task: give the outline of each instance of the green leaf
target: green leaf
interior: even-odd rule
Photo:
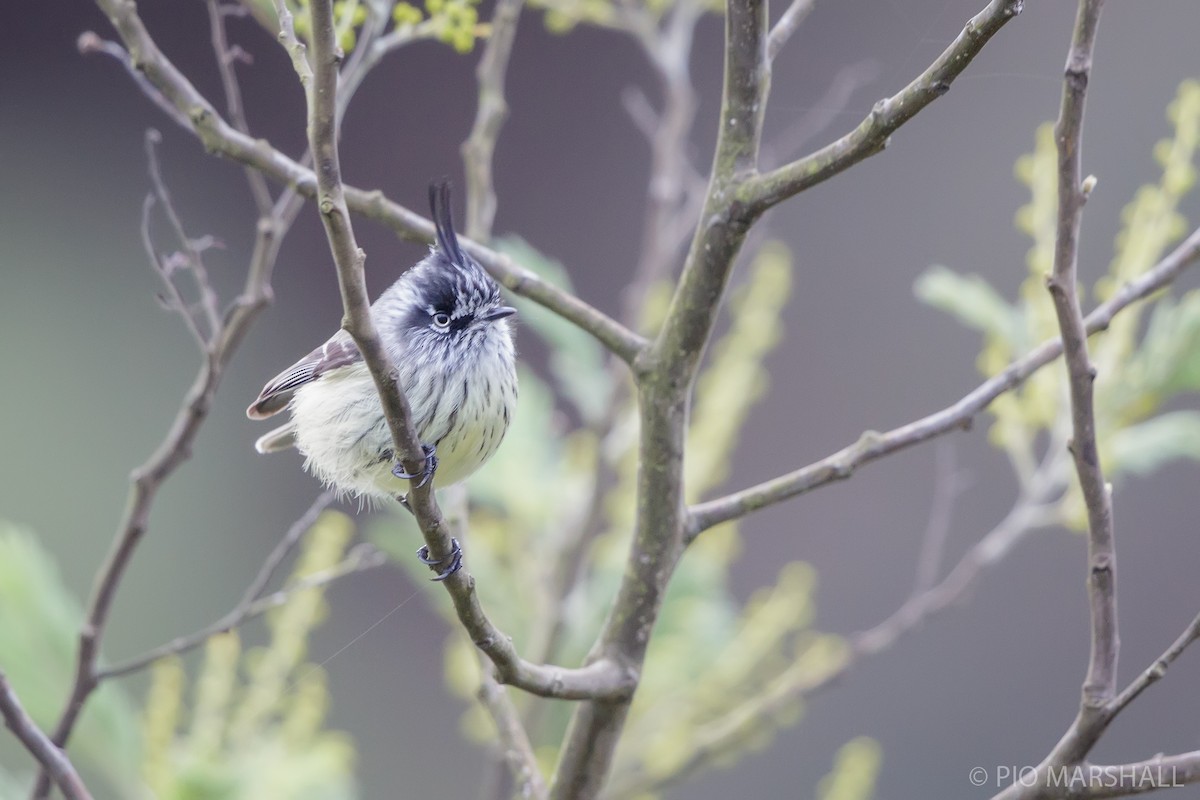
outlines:
[[[83,613],[77,600],[63,583],[56,562],[33,532],[0,519],[0,654],[4,654],[2,665],[28,713],[43,728],[52,726],[73,680],[78,632]],[[139,748],[136,715],[130,701],[117,684],[103,684],[89,701],[71,743],[74,758],[96,769],[123,796],[130,796],[136,783]]]
[[[839,749],[833,770],[819,784],[817,796],[820,800],[868,800],[874,795],[876,782],[882,758],[881,749],[876,741],[867,737],[859,737],[848,742]]]
[[[1017,347],[1020,343],[1022,320],[1020,313],[991,287],[987,282],[977,275],[963,276],[943,266],[935,265],[926,270],[915,282],[914,292],[922,302],[952,314],[965,325]]]
[[[1200,390],[1200,290],[1192,290],[1175,303],[1165,298],[1156,305],[1150,319],[1142,346],[1135,356],[1133,373],[1145,379],[1144,391],[1152,392],[1159,403],[1180,392]]]
[[[1181,459],[1200,460],[1200,411],[1179,411],[1164,414],[1139,424],[1127,427],[1112,434],[1108,446],[1111,468],[1114,474],[1124,474],[1148,475],[1170,460]]]

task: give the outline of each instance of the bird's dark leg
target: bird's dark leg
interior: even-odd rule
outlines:
[[[420,473],[408,473],[402,463],[397,462],[393,468],[392,473],[395,477],[406,480],[420,479],[413,488],[420,488],[426,484],[433,478],[437,468],[438,462],[436,455],[436,449],[433,445],[421,444],[424,457],[424,467]]]
[[[428,546],[422,546],[417,552],[417,556],[420,561],[431,568],[436,568],[437,574],[432,580],[442,582],[462,567],[462,549],[457,539],[451,538],[451,552],[441,560],[431,558]],[[394,477],[406,480],[420,479],[413,488],[421,488],[433,478],[437,468],[436,448],[432,445],[422,444],[424,459],[424,467],[420,473],[408,473],[402,463],[397,463],[392,470]],[[407,494],[398,496],[399,503],[415,515]]]
[[[436,576],[430,580],[442,582],[456,572],[462,565],[462,550],[457,539],[451,538],[451,553],[443,559],[434,559],[430,557],[428,546],[422,546],[417,552],[418,559],[423,563],[432,568],[438,568]]]

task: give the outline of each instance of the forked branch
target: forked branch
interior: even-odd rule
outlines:
[[[993,36],[1008,22],[1021,12],[1024,0],[993,0],[983,10],[969,21],[954,42],[920,75],[897,94],[876,103],[871,112],[853,131],[814,153],[756,178],[743,189],[742,197],[756,213],[760,213],[790,197],[830,178],[862,160],[884,150],[890,135],[929,104],[949,91],[951,84],[965,69]]]
[[[68,800],[91,800],[92,797],[64,752],[49,739],[26,712],[3,671],[0,671],[0,714],[8,727],[25,748],[38,762],[40,766]]]
[[[977,415],[983,411],[997,398],[1019,385],[1035,372],[1055,360],[1063,351],[1061,338],[1043,343],[982,384],[949,407],[884,433],[865,432],[858,441],[827,457],[795,471],[720,498],[698,504],[691,508],[688,541],[717,524],[738,518],[828,484],[851,477],[857,468],[895,452],[955,430],[967,430]],[[1089,336],[1106,329],[1114,317],[1124,309],[1169,285],[1184,271],[1200,260],[1200,231],[1199,227],[1172,252],[1144,274],[1124,285],[1108,300],[1095,308],[1083,321]]]

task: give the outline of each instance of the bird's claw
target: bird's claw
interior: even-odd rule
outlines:
[[[422,546],[417,552],[417,558],[426,565],[432,568],[440,568],[436,575],[432,580],[437,582],[444,581],[462,567],[462,550],[457,539],[451,538],[451,553],[442,559],[434,559],[430,557],[428,546]],[[449,562],[448,566],[443,569],[440,566]]]
[[[438,460],[436,456],[436,450],[433,445],[421,444],[424,457],[424,467],[420,473],[408,473],[402,463],[397,463],[393,468],[392,473],[395,477],[406,480],[420,479],[413,488],[420,488],[427,484],[434,476],[438,465]]]

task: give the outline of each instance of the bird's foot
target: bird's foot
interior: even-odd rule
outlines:
[[[435,446],[426,444],[421,444],[424,457],[424,466],[420,473],[408,473],[402,463],[397,463],[393,468],[392,473],[395,477],[406,480],[420,479],[413,488],[420,488],[426,484],[434,477],[438,464]]]
[[[417,552],[417,556],[420,561],[431,568],[437,568],[437,575],[430,580],[441,582],[445,580],[462,567],[462,550],[457,539],[451,538],[451,553],[442,559],[434,559],[430,557],[428,546],[422,546]]]

